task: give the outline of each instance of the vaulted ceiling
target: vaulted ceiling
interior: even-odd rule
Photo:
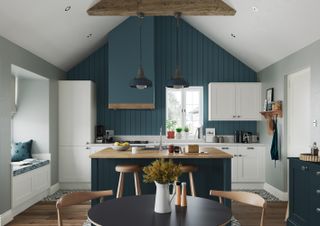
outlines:
[[[187,22],[255,70],[259,71],[298,50],[320,39],[319,19],[320,0],[224,0],[238,11],[235,17],[189,16],[183,17]],[[95,17],[87,15],[86,10],[96,2],[96,0],[30,0],[26,1],[16,0],[1,0],[0,11],[0,35],[62,69],[66,71],[78,63],[105,42],[108,32],[123,21],[126,17]],[[70,11],[65,11],[67,6],[71,6]]]

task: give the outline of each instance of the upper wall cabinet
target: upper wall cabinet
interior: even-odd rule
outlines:
[[[154,54],[154,17],[145,17],[142,27],[142,64],[146,77],[152,81],[153,87],[142,90],[128,87],[131,80],[137,75],[137,73],[139,66],[139,19],[136,17],[130,17],[114,29],[108,36],[108,57],[109,63],[108,67],[109,77],[108,83],[109,87],[108,108],[113,109],[155,109],[155,99],[154,95],[155,91],[154,84],[155,77]]]
[[[261,111],[261,83],[255,83],[209,83],[208,108],[209,111],[208,116],[208,120],[233,121],[254,121],[261,120],[260,109]]]

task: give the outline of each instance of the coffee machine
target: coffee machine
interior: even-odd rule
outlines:
[[[95,142],[98,143],[104,143],[105,141],[105,129],[103,125],[97,125],[96,128],[96,137]]]

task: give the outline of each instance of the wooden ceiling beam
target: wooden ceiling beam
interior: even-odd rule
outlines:
[[[137,15],[137,12],[143,12],[145,16],[173,16],[176,12],[180,12],[183,14],[181,15],[194,16],[202,15],[207,16],[232,16],[236,14],[236,10],[221,0],[139,0],[102,0],[87,10],[87,14],[94,16],[133,16]]]

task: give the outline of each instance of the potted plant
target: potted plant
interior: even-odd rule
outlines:
[[[175,135],[176,139],[181,139],[182,138],[182,134],[181,133],[183,129],[179,127],[180,128],[176,128],[176,137]]]
[[[184,128],[184,135],[185,139],[188,139],[189,131],[190,131],[188,127],[186,125]]]
[[[163,159],[153,161],[150,165],[143,168],[144,176],[143,174],[144,182],[149,183],[155,183],[156,187],[155,205],[154,210],[157,213],[170,213],[171,209],[170,204],[172,200],[174,195],[170,199],[169,187],[181,175],[180,165],[175,164],[172,160],[166,161]]]
[[[176,121],[172,120],[167,120],[166,122],[167,134],[167,138],[170,139],[174,139],[175,135],[174,128],[175,130]]]

